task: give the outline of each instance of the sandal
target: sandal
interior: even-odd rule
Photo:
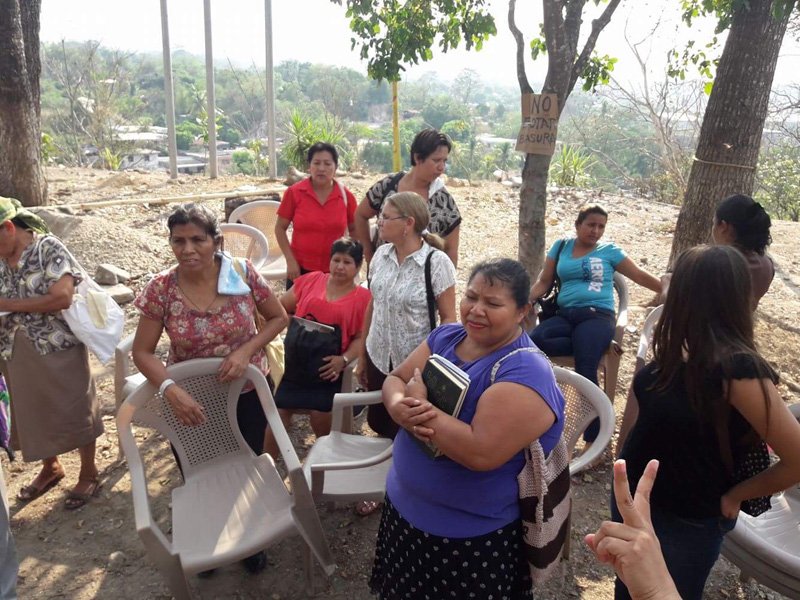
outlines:
[[[65,508],[68,510],[74,510],[85,506],[91,498],[98,496],[102,486],[98,479],[86,480],[79,479],[79,483],[88,483],[89,487],[87,492],[76,492],[74,489],[68,492],[65,502]]]
[[[16,497],[20,501],[25,502],[29,502],[39,497],[58,484],[66,475],[62,472],[49,479],[43,486],[38,487],[32,483],[20,489]]]
[[[356,514],[362,517],[365,517],[370,515],[377,511],[382,507],[383,503],[378,501],[368,501],[364,500],[356,503],[354,510]]]

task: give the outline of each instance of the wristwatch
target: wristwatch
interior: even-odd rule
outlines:
[[[348,357],[345,357],[347,356],[343,354],[342,356],[341,354],[344,364],[345,368],[348,365],[349,361]]]

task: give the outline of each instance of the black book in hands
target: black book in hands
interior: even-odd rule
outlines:
[[[454,417],[458,417],[460,411],[470,383],[470,378],[466,373],[447,359],[434,353],[429,358],[422,372],[422,380],[427,389],[427,400],[439,409]],[[426,454],[432,457],[437,457],[442,455],[441,451],[432,443],[425,443],[415,437],[415,439]]]

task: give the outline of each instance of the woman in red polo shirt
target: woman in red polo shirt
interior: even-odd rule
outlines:
[[[287,290],[291,287],[293,280],[302,274],[314,271],[329,272],[330,250],[332,244],[344,234],[352,234],[354,218],[357,203],[353,194],[334,179],[338,164],[338,153],[333,145],[318,141],[310,147],[307,155],[310,177],[289,187],[284,194],[278,213],[278,218],[275,228],[276,237],[287,262]],[[288,240],[287,229],[293,223],[292,241]]]

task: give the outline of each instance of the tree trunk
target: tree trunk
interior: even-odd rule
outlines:
[[[600,33],[608,23],[621,0],[610,0],[600,16],[591,22],[591,29],[583,47],[579,52],[578,44],[581,32],[583,9],[588,0],[578,0],[566,3],[559,0],[543,0],[543,29],[547,48],[548,70],[542,89],[542,93],[554,93],[558,96],[559,116],[575,84],[582,74]],[[519,259],[534,282],[544,264],[545,248],[547,185],[551,155],[526,154],[520,191],[518,246]],[[509,0],[508,24],[517,44],[517,75],[521,93],[532,92],[524,68],[524,53],[528,51],[521,32],[516,26],[514,17],[516,0]]]
[[[0,0],[0,195],[17,198],[26,206],[36,206],[46,204],[47,186],[41,166],[40,96],[39,17],[42,0]]]
[[[543,258],[546,250],[545,245],[545,234],[546,228],[545,219],[547,198],[546,191],[551,156],[527,154],[522,174],[522,184],[520,191],[518,242],[519,260],[525,267],[534,282],[543,265]]]
[[[683,250],[708,241],[714,213],[718,203],[733,193],[752,194],[762,134],[766,118],[771,87],[781,44],[792,11],[786,10],[780,21],[773,16],[773,2],[769,0],[750,0],[748,9],[744,2],[734,15],[703,121],[697,148],[681,210],[677,222],[670,259],[671,265]]]

